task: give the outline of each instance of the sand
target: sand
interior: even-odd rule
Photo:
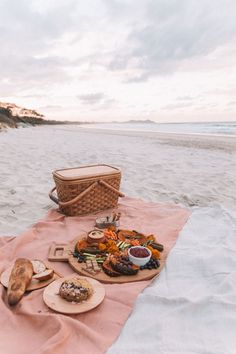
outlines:
[[[76,166],[83,164],[105,163],[120,167],[123,173],[121,190],[128,195],[152,201],[178,203],[192,209],[192,215],[180,235],[176,245],[169,255],[166,266],[160,276],[139,296],[133,311],[117,340],[108,351],[109,354],[132,353],[153,354],[186,353],[231,354],[235,353],[236,339],[234,332],[236,320],[235,310],[235,265],[236,185],[236,137],[212,136],[107,131],[81,128],[77,126],[44,126],[12,130],[0,133],[0,169],[0,235],[17,235],[43,216],[54,204],[48,199],[48,193],[53,185],[51,172],[55,169]]]
[[[54,184],[52,178],[51,172],[56,169],[88,164],[105,163],[120,167],[123,173],[121,190],[127,195],[155,202],[174,202],[188,207],[221,205],[227,208],[235,208],[236,202],[235,192],[236,188],[236,138],[232,137],[158,133],[126,132],[86,129],[76,126],[44,126],[15,129],[11,129],[0,133],[0,184],[0,235],[17,235],[39,219],[54,205],[48,198],[48,193]]]

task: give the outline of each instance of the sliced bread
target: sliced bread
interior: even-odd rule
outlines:
[[[54,274],[54,271],[51,269],[46,269],[46,270],[40,273],[34,275],[33,278],[34,279],[38,280],[39,281],[43,281],[48,280],[52,278]]]
[[[33,266],[33,270],[34,274],[38,274],[44,272],[46,269],[47,268],[45,264],[40,260],[35,260],[31,261],[31,262]]]

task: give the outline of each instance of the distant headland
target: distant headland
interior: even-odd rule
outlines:
[[[51,120],[45,119],[44,115],[37,112],[37,111],[30,109],[20,107],[13,103],[6,103],[0,102],[0,130],[6,128],[17,128],[21,126],[34,126],[41,125],[76,124],[84,124],[87,122],[79,122],[63,121]]]
[[[150,123],[154,124],[157,122],[147,119],[145,120],[131,120],[123,122],[123,123],[128,124],[126,123],[131,124],[150,124]]]
[[[46,119],[44,115],[40,113],[35,110],[21,107],[13,103],[0,102],[0,129],[11,128],[15,128],[28,126],[49,125],[69,125],[92,124],[103,124],[107,122],[99,122],[77,121],[66,121],[52,120]],[[128,124],[137,124],[157,123],[151,120],[147,119],[145,120],[130,120],[122,122],[114,121],[111,123]]]

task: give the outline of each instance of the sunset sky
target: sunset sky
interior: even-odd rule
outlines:
[[[236,121],[236,0],[230,0],[80,0],[0,0],[0,101],[13,103],[37,110],[51,119],[94,121],[104,121],[136,119],[150,119],[159,122],[208,121]]]

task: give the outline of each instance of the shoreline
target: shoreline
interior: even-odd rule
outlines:
[[[119,135],[123,135],[123,133],[130,134],[134,135],[139,133],[143,135],[147,134],[161,136],[169,135],[169,137],[174,136],[181,136],[179,137],[190,136],[209,137],[211,138],[216,137],[229,138],[236,139],[236,135],[234,134],[227,134],[203,133],[183,132],[170,132],[160,131],[142,130],[144,131],[138,130],[132,130],[112,129],[106,129],[91,127],[86,127],[80,126],[78,127],[88,131],[94,130],[95,131],[100,131],[103,133],[107,132],[112,133],[116,133],[116,131]]]
[[[48,126],[61,127],[68,127],[70,128],[74,126],[77,128],[81,128],[86,131],[86,130],[91,131],[100,131],[104,133],[106,132],[113,133],[117,132],[119,134],[143,134],[158,135],[162,136],[167,135],[172,136],[194,136],[207,137],[211,138],[216,137],[229,138],[236,139],[236,134],[230,134],[232,133],[225,134],[215,133],[193,132],[163,131],[142,130],[136,129],[116,129],[108,128],[90,127],[95,123],[73,122],[56,122],[52,121],[52,123],[37,124],[31,125],[33,124],[24,123],[23,125],[19,125],[15,128],[7,126],[0,122],[0,131],[7,131],[13,129],[37,128],[42,127]],[[161,123],[165,125],[170,124],[174,123]],[[187,124],[185,123],[177,123],[180,124]],[[196,124],[202,124],[200,123],[193,123]],[[96,124],[99,125],[99,123]]]
[[[219,205],[230,209],[235,208],[236,202],[234,191],[236,187],[236,139],[222,137],[182,134],[128,132],[88,129],[64,125],[58,126],[46,126],[12,129],[0,135],[0,149],[3,153],[0,160],[1,176],[0,203],[0,234],[13,235],[18,234],[45,215],[48,210],[57,206],[50,201],[48,194],[54,185],[52,171],[63,168],[77,167],[82,165],[105,164],[120,167],[122,174],[121,191],[128,196],[156,203],[173,203],[189,208]]]
[[[119,129],[91,127],[83,126],[83,124],[79,127],[81,128],[91,130],[103,131],[103,132],[107,131],[112,132],[117,132],[124,133],[122,132],[129,133],[127,132],[134,133],[143,133],[160,134],[179,135],[184,135],[188,136],[189,135],[204,136],[215,137],[213,136],[220,137],[228,137],[235,138],[236,140],[236,134],[229,134],[210,133],[206,133],[200,132],[202,133],[186,132],[182,132],[172,131],[174,132],[158,131],[144,130],[132,129],[134,130],[129,129],[125,130],[126,129]],[[163,123],[166,124],[168,123]]]
[[[162,143],[171,144],[176,146],[180,146],[187,147],[194,144],[196,148],[224,150],[227,151],[236,151],[236,136],[232,136],[215,134],[188,133],[160,132],[138,131],[121,131],[123,130],[102,129],[79,127],[80,129],[82,128],[81,132],[87,133],[91,133],[120,136],[135,137],[141,137],[151,139],[155,139]]]

